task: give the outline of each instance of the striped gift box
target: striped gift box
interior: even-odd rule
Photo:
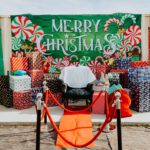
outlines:
[[[17,109],[25,109],[29,108],[33,105],[31,101],[31,90],[27,90],[23,91],[14,91],[13,94],[13,107]]]
[[[23,70],[27,71],[28,69],[28,59],[25,57],[19,57],[21,58],[17,57],[12,57],[10,60],[11,71],[19,70]]]
[[[37,52],[28,52],[27,51],[26,56],[28,59],[29,66],[29,70],[42,70],[42,57],[41,53]]]
[[[34,87],[41,87],[43,83],[44,79],[44,71],[42,70],[29,70],[29,74],[31,78],[31,86]]]
[[[130,63],[130,67],[136,68],[137,67],[145,67],[149,65],[147,61],[135,61]]]

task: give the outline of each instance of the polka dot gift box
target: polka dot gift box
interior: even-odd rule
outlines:
[[[10,79],[10,88],[15,91],[19,91],[32,89],[31,88],[31,80],[30,76],[26,75],[20,76],[12,76],[11,74]]]

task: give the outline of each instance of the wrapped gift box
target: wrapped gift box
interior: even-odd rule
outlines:
[[[0,89],[0,106],[2,103],[2,89]]]
[[[144,67],[149,66],[148,62],[146,61],[135,61],[130,63],[130,67],[136,68],[137,67]]]
[[[36,97],[38,93],[42,93],[43,88],[41,87],[34,87],[36,88],[32,88],[31,91],[32,99],[32,103],[35,104]]]
[[[114,69],[120,69],[121,67],[121,58],[116,58],[114,61]]]
[[[121,67],[120,65],[121,69],[128,69],[130,66],[130,62],[131,64],[132,59],[128,57],[129,58],[122,58],[121,61]]]
[[[25,109],[29,108],[33,105],[31,101],[31,90],[27,90],[23,91],[14,91],[13,94],[13,107],[17,109]]]
[[[101,95],[94,105],[92,107],[92,113],[97,114],[105,114],[105,94],[101,94]],[[94,92],[93,94],[92,101],[94,101],[97,97],[99,93],[100,92]]]
[[[48,73],[44,73],[44,80],[49,80],[58,79],[60,75],[60,73],[53,73],[55,74]]]
[[[29,66],[29,70],[42,70],[42,57],[41,53],[37,52],[28,52],[27,51],[26,56],[28,59]]]
[[[15,91],[20,91],[27,90],[31,89],[31,80],[30,76],[26,75],[20,76],[12,76],[11,74],[10,79],[10,88]]]
[[[23,70],[27,71],[28,69],[28,59],[25,57],[13,57],[10,59],[11,71],[19,70]]]
[[[4,75],[0,76],[0,89],[4,88],[8,89],[9,87],[9,76],[7,75]]]
[[[31,78],[31,86],[34,87],[41,87],[43,83],[44,79],[44,71],[42,70],[31,70],[30,69],[29,74]]]
[[[62,93],[54,93],[54,97],[58,100],[59,103],[62,103]],[[53,100],[51,97],[49,97],[47,106],[49,107],[53,106],[57,106],[57,105]]]
[[[12,107],[13,105],[13,91],[10,89],[3,88],[2,91],[2,105],[4,105],[6,107]]]
[[[145,81],[150,80],[150,67],[142,67],[138,68],[129,68],[128,72],[129,80],[132,81]]]
[[[131,92],[130,91],[131,100],[132,98],[131,107],[132,109],[139,112],[149,112],[150,110],[150,81],[138,81],[134,82],[130,82],[129,84],[129,88]]]
[[[114,68],[117,69],[128,69],[130,66],[130,64],[132,60],[131,58],[116,58],[114,62]]]
[[[47,80],[47,85],[49,89],[50,89],[52,93],[58,93],[62,91],[61,88],[62,90],[61,86],[62,88],[62,82],[61,81],[57,79],[52,79],[54,80]]]

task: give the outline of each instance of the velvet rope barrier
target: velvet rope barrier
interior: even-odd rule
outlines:
[[[49,93],[54,102],[64,110],[67,112],[72,113],[76,112],[77,113],[85,112],[86,111],[90,109],[96,102],[99,98],[103,92],[101,90],[95,100],[91,103],[93,104],[91,104],[87,107],[81,110],[75,111],[70,110],[61,105],[51,92],[52,91],[48,90],[48,95]],[[105,93],[106,95],[106,92]]]
[[[67,140],[60,132],[58,128],[54,122],[47,108],[48,107],[44,107],[44,109],[52,125],[56,131],[63,140],[68,143],[74,147],[80,148],[88,146],[90,144],[95,141],[102,132],[104,129],[107,123],[108,123],[112,120],[114,113],[116,109],[116,107],[111,108],[111,110],[109,114],[106,118],[103,124],[100,128],[97,134],[88,142],[84,144],[80,145],[75,144]]]

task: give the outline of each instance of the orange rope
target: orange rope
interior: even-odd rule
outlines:
[[[90,109],[96,102],[98,100],[102,93],[102,91],[100,91],[98,95],[94,101],[91,103],[93,104],[91,104],[87,107],[81,110],[77,111],[73,111],[68,109],[61,105],[51,92],[49,89],[49,93],[53,101],[64,110],[71,113],[75,113],[73,112],[79,113],[84,112]],[[105,93],[106,95],[106,92]]]
[[[111,121],[112,119],[116,108],[114,106],[113,108],[110,112],[108,116],[106,118],[103,124],[100,128],[98,132],[90,141],[86,143],[81,145],[77,145],[69,141],[63,136],[54,122],[47,108],[48,107],[44,107],[44,109],[51,123],[56,131],[63,140],[68,143],[74,147],[78,147],[79,148],[88,146],[90,144],[95,141],[102,132],[104,129],[107,123]]]

